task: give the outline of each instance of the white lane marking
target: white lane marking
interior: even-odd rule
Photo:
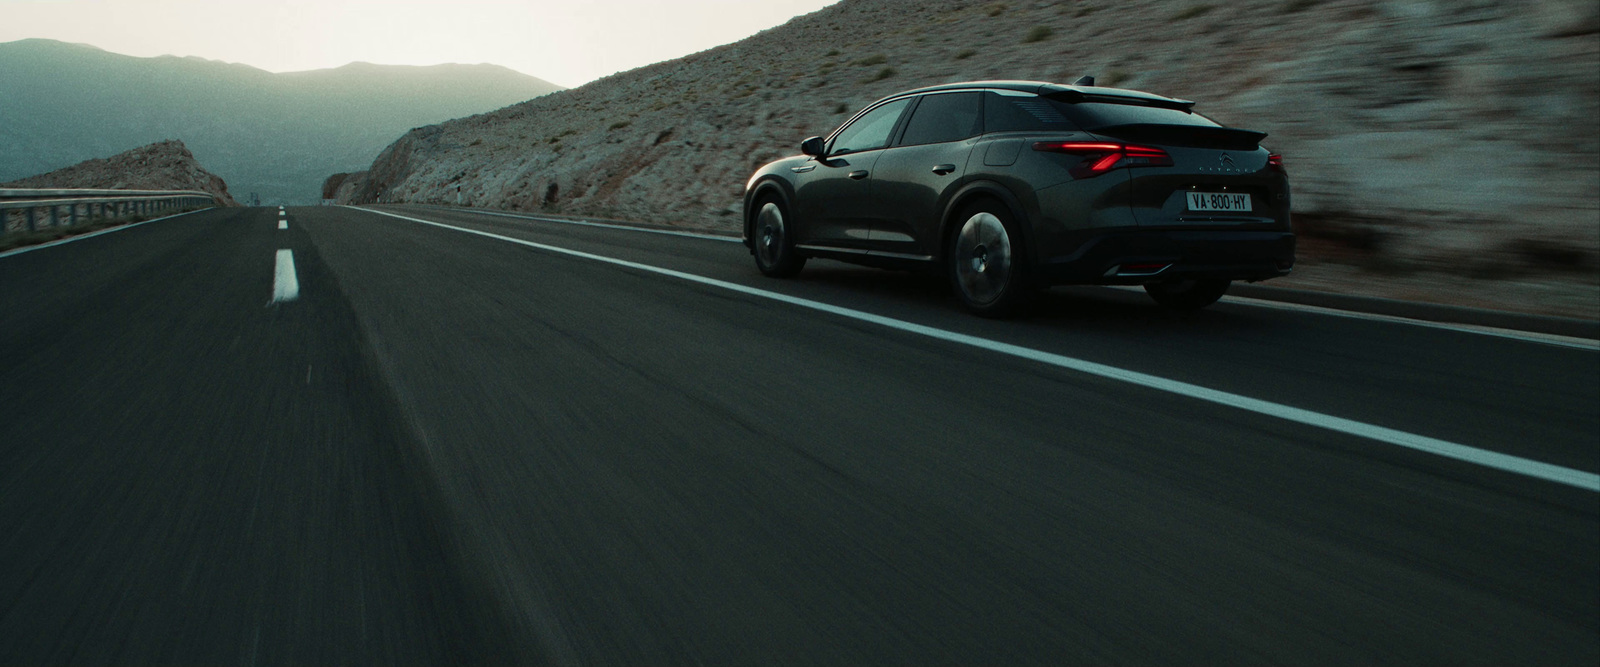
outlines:
[[[1403,324],[1450,331],[1499,337],[1525,342],[1539,343],[1592,351],[1600,351],[1600,341],[1581,338],[1484,326],[1431,321],[1398,316],[1343,310],[1325,307],[1229,295],[1223,297],[1223,302],[1257,307],[1304,312],[1387,323]],[[1102,286],[1109,289],[1143,292],[1143,288],[1135,286]]]
[[[1389,323],[1410,325],[1506,338],[1521,341],[1600,351],[1600,342],[1586,339],[1484,326],[1451,323],[1377,314],[1245,297],[1225,296],[1225,301],[1251,306],[1310,312]],[[742,242],[742,238],[708,234],[662,230],[620,225],[568,220],[482,210],[462,210],[458,212],[564,224],[660,234],[727,242]],[[1116,289],[1143,291],[1137,286],[1101,286]]]
[[[284,230],[288,229],[288,224],[287,220],[280,220],[278,223],[278,230]]]
[[[1224,302],[1268,308],[1306,312],[1349,318],[1400,324],[1505,338],[1525,342],[1539,343],[1600,352],[1600,341],[1560,335],[1521,331],[1486,326],[1440,322],[1380,314],[1341,310],[1333,308],[1267,300],[1247,297],[1225,296]]]
[[[122,225],[88,233],[73,236],[45,243],[17,248],[0,253],[0,258],[2,258],[82,240],[105,234],[184,216],[211,210],[210,208],[173,215],[141,222]]]
[[[742,238],[709,234],[666,230],[621,225],[559,219],[481,210],[464,210],[460,212],[492,216],[514,218],[571,225],[623,230],[666,235],[729,242],[742,242]]]
[[[1104,378],[1116,380],[1299,423],[1518,474],[1600,492],[1600,475],[1519,457],[1252,398],[1151,375],[936,328],[679,271],[633,262],[376,210],[348,207],[353,209],[518,244],[524,246],[653,273],[816,310],[953,343],[962,344]]]
[[[299,297],[299,286],[296,274],[292,252],[288,249],[278,249],[276,255],[276,262],[274,276],[273,303],[293,301]]]

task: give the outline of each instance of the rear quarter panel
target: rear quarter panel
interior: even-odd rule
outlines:
[[[1091,179],[1074,179],[1067,170],[1081,162],[1081,157],[1032,150],[1032,143],[1039,141],[1098,140],[1085,132],[1051,132],[1047,133],[1003,133],[986,136],[970,157],[969,172],[973,178],[994,181],[1016,194],[1023,210],[1019,211],[1028,236],[1031,254],[1039,261],[1071,253],[1092,233],[1111,228],[1137,226],[1130,205],[1131,194],[1129,170],[1116,170]],[[1015,148],[1015,160],[1010,164],[989,164],[1002,161]],[[995,144],[994,152],[990,153],[989,144]]]

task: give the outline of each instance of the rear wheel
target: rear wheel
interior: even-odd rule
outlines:
[[[1001,317],[1012,314],[1026,302],[1032,291],[1027,274],[1028,269],[1016,229],[1008,210],[997,203],[984,201],[968,206],[958,215],[947,257],[950,278],[957,296],[969,311],[984,317]]]
[[[1231,281],[1223,279],[1186,279],[1171,282],[1151,283],[1145,285],[1146,291],[1156,302],[1165,307],[1182,310],[1197,310],[1213,304],[1223,296],[1231,285]]]
[[[755,222],[752,227],[752,241],[755,259],[759,270],[769,277],[787,278],[796,275],[804,265],[806,258],[798,253],[793,244],[785,209],[779,200],[771,197],[759,201]]]

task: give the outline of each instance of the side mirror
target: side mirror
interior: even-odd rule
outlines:
[[[801,145],[801,152],[806,155],[813,156],[821,156],[825,148],[825,143],[822,137],[813,136],[804,140]]]

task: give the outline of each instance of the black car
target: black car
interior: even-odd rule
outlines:
[[[961,302],[978,314],[997,315],[1010,311],[1037,288],[1058,284],[1140,284],[1161,305],[1198,309],[1218,300],[1234,280],[1257,281],[1289,274],[1294,261],[1295,238],[1290,228],[1290,191],[1282,159],[1258,145],[1265,133],[1225,127],[1193,111],[1194,102],[1130,90],[1096,87],[1088,76],[1073,85],[1016,81],[956,83],[903,92],[872,103],[828,136],[805,139],[801,154],[766,164],[747,181],[743,239],[764,274],[781,278],[796,274],[811,256],[895,269],[935,269],[948,275]]]

